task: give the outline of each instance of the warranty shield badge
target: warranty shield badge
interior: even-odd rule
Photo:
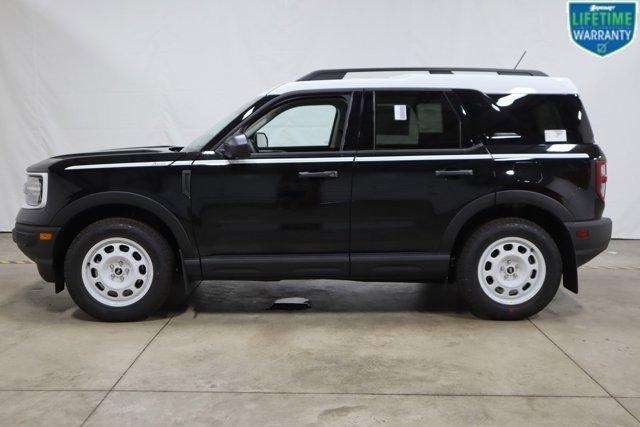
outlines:
[[[620,50],[630,44],[635,35],[637,2],[568,2],[568,10],[569,28],[571,39],[580,47],[600,57],[604,57]]]

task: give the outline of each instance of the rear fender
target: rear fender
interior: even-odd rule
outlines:
[[[553,224],[539,224],[551,233],[558,246],[561,253],[563,266],[563,286],[573,292],[578,293],[577,264],[573,242],[563,222],[575,220],[573,214],[558,201],[546,195],[532,191],[518,190],[505,190],[477,199],[460,210],[448,225],[443,236],[441,251],[454,254],[463,237],[461,233],[466,233],[471,225],[479,221],[483,222],[502,216],[502,210],[517,207],[525,208],[523,212],[527,212],[526,208],[530,207],[543,211]],[[527,217],[527,214],[519,216]]]

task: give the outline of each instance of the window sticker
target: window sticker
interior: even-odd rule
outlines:
[[[545,142],[567,142],[567,134],[565,129],[548,129],[544,131],[545,138]]]
[[[407,120],[407,116],[406,105],[394,105],[394,120],[399,121],[405,121]]]

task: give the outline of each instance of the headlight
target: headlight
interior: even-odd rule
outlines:
[[[46,173],[28,174],[27,179],[24,185],[25,204],[24,208],[38,208],[43,207],[46,203],[47,177]]]

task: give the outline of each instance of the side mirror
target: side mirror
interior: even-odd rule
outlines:
[[[258,148],[268,148],[269,144],[268,143],[268,138],[266,134],[261,132],[257,133],[256,132],[255,138],[256,136],[256,144]]]
[[[234,136],[229,139],[223,144],[222,151],[223,156],[227,159],[241,159],[248,158],[251,154],[253,150],[252,147],[247,138],[244,134]]]

